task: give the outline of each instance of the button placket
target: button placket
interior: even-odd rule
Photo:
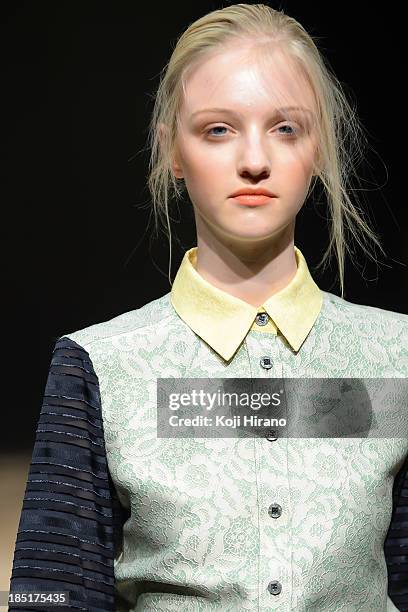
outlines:
[[[284,439],[279,438],[279,444],[273,450],[265,443],[278,441],[278,430],[272,427],[265,432],[259,441],[259,450],[260,464],[258,485],[259,489],[259,498],[266,501],[263,505],[261,525],[261,555],[264,560],[262,583],[263,587],[262,604],[265,610],[272,606],[271,597],[282,606],[289,605],[291,594],[291,579],[292,575],[289,531],[286,528],[288,517],[284,510],[288,484],[286,464],[284,460],[285,450]],[[249,333],[245,341],[247,350],[250,376],[263,378],[278,377],[283,377],[283,365],[281,357],[279,339],[275,334],[253,334]],[[278,501],[274,500],[276,491],[281,491],[283,495]],[[272,486],[270,480],[272,475],[277,477]],[[257,320],[263,320],[267,317],[258,317]],[[279,533],[278,541],[274,541]]]
[[[263,369],[269,370],[273,367],[273,363],[272,359],[268,356],[262,356],[260,360],[260,364]],[[270,441],[270,442],[278,440],[276,436],[275,438],[276,431],[274,430],[269,431],[265,436],[266,440]]]

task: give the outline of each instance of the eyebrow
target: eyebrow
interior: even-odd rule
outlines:
[[[241,113],[234,111],[230,109],[218,107],[213,107],[215,108],[201,109],[191,114],[192,118],[200,114],[207,113],[228,113],[232,115],[239,116]],[[286,107],[282,107],[275,110],[274,114],[278,115],[281,113],[287,113],[285,112],[296,110],[310,113],[312,115],[314,114],[312,110],[304,107],[294,106],[288,106]]]

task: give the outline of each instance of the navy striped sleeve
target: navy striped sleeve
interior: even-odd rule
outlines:
[[[393,490],[393,511],[384,547],[385,556],[388,570],[388,593],[393,602],[401,612],[408,612],[408,456],[395,478]]]
[[[39,418],[16,540],[10,584],[10,593],[21,592],[67,591],[70,595],[69,609],[91,612],[107,612],[115,610],[114,557],[121,548],[122,528],[125,513],[119,501],[108,469],[104,439],[99,382],[87,351],[68,337],[61,337],[55,343]],[[8,610],[33,610],[56,611],[56,606],[16,606],[10,603]]]

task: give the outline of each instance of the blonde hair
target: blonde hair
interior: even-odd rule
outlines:
[[[325,190],[330,219],[329,244],[317,268],[324,266],[334,249],[337,260],[341,293],[344,298],[344,264],[346,251],[353,253],[348,243],[346,234],[348,230],[367,255],[377,261],[367,245],[370,240],[384,253],[377,235],[370,227],[348,195],[349,181],[358,163],[364,156],[362,152],[363,141],[367,142],[355,110],[351,106],[342,87],[318,49],[313,38],[294,18],[263,4],[236,4],[208,13],[191,24],[178,39],[169,61],[161,72],[148,134],[150,157],[148,185],[152,200],[157,235],[160,223],[168,230],[170,252],[168,278],[171,286],[171,233],[168,203],[171,198],[180,199],[185,192],[184,179],[177,179],[172,170],[172,158],[179,122],[179,113],[184,94],[187,75],[198,63],[215,53],[221,53],[228,44],[250,40],[254,49],[261,50],[260,58],[270,50],[278,48],[292,58],[299,67],[312,88],[319,112],[317,127],[319,138],[319,165],[309,188],[309,194],[319,177]],[[168,128],[164,134],[158,127],[163,124]]]

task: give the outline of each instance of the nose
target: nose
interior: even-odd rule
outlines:
[[[249,143],[248,141],[244,146],[238,166],[240,175],[250,175],[256,177],[263,175],[269,176],[270,172],[270,160],[267,152],[260,141],[257,139]]]
[[[244,177],[252,177],[257,180],[266,178],[268,177],[270,173],[268,168],[264,167],[260,169],[255,168],[251,166],[250,168],[245,168],[245,170],[241,171],[240,174]]]
[[[262,178],[267,178],[270,174],[270,169],[269,164],[261,163],[253,161],[251,162],[243,163],[240,167],[239,174],[244,177],[252,177],[257,179]]]

